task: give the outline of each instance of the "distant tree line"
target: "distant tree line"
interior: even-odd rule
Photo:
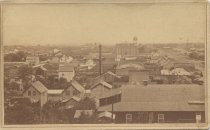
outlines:
[[[4,61],[7,62],[25,62],[27,55],[27,53],[23,51],[19,51],[16,53],[11,53],[4,55]]]
[[[196,52],[191,52],[189,55],[190,58],[200,60],[204,60],[205,59],[205,55],[204,54],[200,54]]]

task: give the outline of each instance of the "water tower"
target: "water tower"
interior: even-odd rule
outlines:
[[[133,43],[136,44],[137,44],[138,40],[138,38],[139,37],[135,36],[133,38]]]

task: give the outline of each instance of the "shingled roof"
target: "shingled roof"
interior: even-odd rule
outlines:
[[[42,93],[49,90],[39,81],[34,81],[36,82],[32,82],[31,85],[41,93]]]
[[[55,90],[48,90],[47,93],[51,95],[57,95],[62,94],[63,90],[57,89],[53,89]]]
[[[73,87],[77,90],[82,93],[83,92],[85,91],[84,87],[82,87],[82,85],[75,80],[74,79],[71,83]]]
[[[96,85],[102,84],[103,86],[108,88],[109,89],[113,88],[112,87],[112,85],[99,78],[95,80],[91,88],[92,89],[96,87],[98,86]]]
[[[64,66],[60,65],[58,71],[61,72],[71,72],[75,69],[74,68],[73,66]]]
[[[60,101],[63,103],[65,103],[72,99],[78,102],[82,99],[81,98],[76,96],[73,96],[73,97],[62,100]]]
[[[134,85],[130,86],[125,86],[121,88],[122,93],[121,102],[115,103],[114,106],[114,111],[167,111],[204,111],[204,86],[197,85],[191,84],[183,84],[181,85],[156,85],[138,86]],[[99,108],[99,111],[111,111],[111,105],[106,105],[108,106],[103,106]],[[200,102],[200,104],[196,103],[190,103],[193,102]]]

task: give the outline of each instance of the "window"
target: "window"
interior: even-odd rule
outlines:
[[[36,96],[36,91],[33,91],[33,96]]]
[[[31,91],[28,91],[28,96],[31,96]]]
[[[132,123],[132,114],[126,114],[126,123]]]
[[[202,119],[201,115],[201,112],[196,112],[196,123],[201,123],[201,117]]]
[[[164,123],[165,120],[164,115],[165,114],[158,114],[158,123]]]

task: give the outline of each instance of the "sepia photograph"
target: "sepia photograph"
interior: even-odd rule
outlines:
[[[3,125],[7,127],[24,126],[38,127],[40,125],[60,125],[69,126],[74,125],[82,127],[86,125],[105,126],[139,126],[141,129],[141,125],[150,126],[160,125],[161,126],[192,126],[196,128],[207,128],[208,124],[208,108],[207,104],[208,92],[207,54],[207,7],[207,1],[203,0],[187,0],[177,1],[161,0],[157,1],[153,0],[134,0],[130,2],[121,0],[116,1],[110,0],[105,2],[101,1],[77,1],[71,2],[63,0],[60,3],[57,1],[46,2],[42,1],[36,2],[6,1],[1,2],[1,58],[2,108],[2,119]]]

